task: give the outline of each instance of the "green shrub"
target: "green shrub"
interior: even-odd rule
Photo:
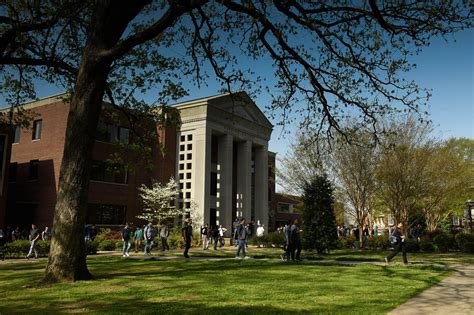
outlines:
[[[474,234],[460,233],[456,235],[455,239],[458,246],[461,251],[467,253],[474,253]]]
[[[420,250],[420,246],[417,240],[413,240],[409,239],[407,240],[405,240],[405,248],[407,252],[411,252],[412,253],[417,252]]]
[[[1,251],[4,252],[6,257],[25,257],[29,250],[30,246],[30,242],[27,240],[18,240],[13,242],[7,243],[2,247]],[[40,257],[46,257],[49,253],[50,242],[48,241],[39,240],[36,244],[36,248]]]
[[[420,247],[420,250],[424,252],[432,252],[436,249],[434,244],[431,240],[426,238],[422,238],[419,243]]]
[[[102,251],[112,251],[116,249],[116,242],[115,240],[111,240],[105,239],[103,240],[98,242],[98,249]]]
[[[351,236],[340,238],[338,241],[338,247],[341,248],[354,248],[355,244],[355,240],[356,241],[354,236],[350,235]]]
[[[284,234],[283,233],[271,232],[273,233],[268,233],[269,242],[271,243],[271,246],[278,247],[283,247],[286,243],[286,239]]]
[[[376,249],[386,249],[390,247],[390,244],[388,240],[388,236],[386,235],[382,235],[378,236],[370,237],[369,238],[366,245],[367,248]]]
[[[444,233],[440,233],[434,237],[433,240],[434,244],[439,252],[446,252],[450,249],[452,242],[452,237],[448,234]]]
[[[265,234],[264,236],[258,237],[255,236],[251,238],[249,243],[255,246],[262,247],[270,247],[272,246],[272,242],[270,234]]]
[[[99,242],[96,240],[92,241],[90,241],[86,242],[86,250],[87,254],[92,255],[97,254],[98,249],[99,245]]]

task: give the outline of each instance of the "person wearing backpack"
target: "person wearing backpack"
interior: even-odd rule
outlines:
[[[123,257],[129,257],[129,252],[131,245],[131,231],[130,231],[128,223],[126,223],[124,227],[121,231],[121,233],[123,244],[123,249],[122,251]]]
[[[154,227],[153,226],[151,222],[149,222],[144,231],[145,245],[145,255],[151,255],[151,250],[154,243],[155,233]]]
[[[183,254],[185,258],[190,258],[188,254],[188,252],[191,246],[192,237],[192,233],[193,229],[192,226],[192,222],[191,218],[187,218],[185,221],[185,224],[183,228],[182,229],[182,234],[184,245],[184,252]]]
[[[299,223],[297,219],[296,218],[290,228],[289,234],[290,246],[290,255],[289,259],[292,261],[301,261],[300,257],[301,249],[302,249],[301,244],[301,239],[300,234],[302,231],[299,227]]]
[[[145,225],[142,229],[139,225],[134,232],[134,237],[135,253],[138,253],[139,250],[142,245],[144,237],[144,230],[146,227]]]
[[[170,248],[168,244],[167,243],[167,239],[169,236],[169,229],[167,224],[165,223],[161,226],[160,233],[161,240],[162,246],[162,251],[169,250]]]
[[[240,254],[241,249],[243,254],[245,260],[250,258],[246,255],[246,241],[248,237],[249,233],[248,228],[246,225],[246,219],[242,218],[236,230],[237,240],[238,244],[238,248],[236,254],[236,259],[241,259]]]
[[[402,229],[403,225],[404,224],[400,223],[394,229],[390,235],[389,236],[389,240],[392,244],[394,248],[394,251],[388,255],[385,259],[386,264],[388,265],[393,258],[394,257],[401,251],[403,256],[403,260],[404,264],[408,264],[405,245],[405,238],[403,234],[402,233]]]

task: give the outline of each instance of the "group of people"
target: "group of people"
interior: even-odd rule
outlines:
[[[284,253],[280,255],[281,260],[285,262],[290,261],[303,261],[300,257],[301,252],[302,248],[301,243],[301,235],[303,231],[300,227],[299,222],[296,218],[292,223],[284,226],[282,232],[284,233],[285,239]]]
[[[220,249],[223,247],[225,243],[224,238],[225,233],[227,229],[221,225],[214,225],[210,226],[207,222],[204,226],[201,226],[200,231],[202,242],[203,250],[207,250],[208,249],[210,244],[212,245],[213,243],[214,250],[218,250],[217,249],[218,244]]]
[[[161,240],[161,251],[169,250],[170,248],[167,241],[169,236],[169,228],[166,223],[162,224],[158,227],[156,227],[151,223],[146,224],[142,227],[137,227],[133,232],[128,223],[126,223],[121,231],[121,235],[123,243],[122,254],[123,257],[128,257],[132,244],[132,238],[135,248],[135,252],[138,253],[142,245],[144,245],[144,254],[147,256],[151,256],[152,248],[157,244],[156,239],[159,231],[159,236]]]
[[[29,259],[33,254],[35,258],[38,258],[38,251],[36,247],[39,240],[50,241],[52,236],[52,231],[49,227],[45,227],[42,231],[34,224],[32,224],[30,229],[26,228],[22,230],[18,226],[14,229],[12,229],[8,226],[5,230],[0,229],[0,246],[6,243],[13,242],[26,239],[30,241],[30,246],[27,254],[26,255],[26,259]]]

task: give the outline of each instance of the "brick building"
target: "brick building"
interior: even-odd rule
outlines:
[[[113,173],[105,162],[117,149],[117,143],[123,144],[134,143],[134,138],[126,124],[112,123],[102,114],[93,150],[93,160],[88,199],[87,223],[99,225],[118,225],[127,222],[137,222],[136,216],[141,213],[143,208],[136,188],[142,184],[150,185],[152,181],[167,182],[173,175],[178,181],[182,192],[177,200],[177,207],[189,208],[191,199],[196,201],[202,222],[222,224],[230,226],[233,218],[243,216],[257,220],[268,225],[270,209],[275,205],[274,166],[275,154],[267,151],[272,128],[271,124],[246,93],[239,93],[239,100],[231,100],[229,95],[221,95],[173,105],[179,110],[182,122],[179,129],[157,127],[158,138],[152,148],[152,158],[154,167],[150,170],[136,165],[138,160],[131,158],[125,165],[118,165]],[[23,108],[34,114],[34,119],[29,129],[16,128],[14,133],[8,183],[8,205],[3,214],[10,225],[26,226],[34,222],[42,227],[52,224],[65,138],[65,134],[69,105],[66,99],[67,95],[63,94],[24,104]],[[105,113],[112,108],[104,103]]]

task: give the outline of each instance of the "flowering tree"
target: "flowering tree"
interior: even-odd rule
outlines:
[[[171,178],[167,184],[163,185],[156,181],[150,188],[145,185],[142,185],[138,188],[140,197],[141,197],[145,207],[143,213],[136,217],[150,222],[155,221],[161,222],[166,219],[175,217],[183,214],[183,210],[174,206],[174,202],[179,192],[178,185],[174,178]]]

